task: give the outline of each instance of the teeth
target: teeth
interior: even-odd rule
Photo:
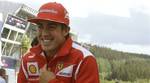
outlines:
[[[51,41],[49,40],[43,40],[44,43],[49,43]]]
[[[51,40],[42,40],[45,42],[49,42]]]

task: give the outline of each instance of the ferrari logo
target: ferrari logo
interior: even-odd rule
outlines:
[[[58,71],[59,70],[63,69],[64,65],[63,63],[58,63],[57,66]]]

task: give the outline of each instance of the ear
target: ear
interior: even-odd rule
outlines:
[[[69,33],[70,29],[69,27],[65,27],[63,30],[64,37],[65,35],[66,37]]]

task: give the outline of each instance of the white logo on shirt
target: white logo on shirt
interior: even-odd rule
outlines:
[[[56,75],[61,76],[68,77],[72,77],[73,67],[75,65],[71,65],[67,67],[58,72]]]
[[[38,64],[37,62],[28,62],[27,65],[28,74],[32,76],[36,76],[39,75],[39,71]]]

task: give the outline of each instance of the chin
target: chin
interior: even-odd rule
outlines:
[[[45,51],[50,51],[55,49],[51,47],[50,47],[43,47],[44,52]]]

